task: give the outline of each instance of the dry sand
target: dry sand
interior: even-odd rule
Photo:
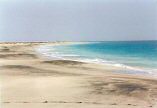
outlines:
[[[72,61],[66,60],[57,60],[51,61],[40,56],[35,51],[35,47],[42,44],[64,44],[62,43],[0,43],[0,82],[1,108],[157,108],[157,80],[150,77],[133,75],[121,74],[117,74],[110,72],[114,70],[118,70],[118,68],[111,67],[107,66],[103,66],[96,64],[89,64],[81,62]]]

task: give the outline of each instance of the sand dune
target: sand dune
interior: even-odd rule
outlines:
[[[66,60],[48,60],[42,57],[35,52],[34,48],[42,44],[57,44],[55,43],[5,43],[0,44],[0,64],[1,92],[1,96],[2,108],[51,108],[53,107],[58,108],[151,108],[149,107],[156,108],[157,106],[157,80],[150,77],[133,75],[121,74],[112,73],[111,71],[115,67],[110,67],[74,61]]]

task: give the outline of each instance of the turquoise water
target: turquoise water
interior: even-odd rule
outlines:
[[[124,67],[130,69],[136,69],[136,71],[146,71],[150,73],[155,72],[153,73],[157,72],[157,41],[109,41],[107,42],[87,42],[79,44],[66,45],[58,46],[45,46],[40,49],[41,52],[47,56],[52,57],[50,58],[65,59],[70,59],[83,61],[88,62],[92,62],[105,64],[109,64],[115,66]]]

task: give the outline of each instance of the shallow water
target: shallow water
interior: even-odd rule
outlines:
[[[87,42],[79,44],[60,45],[58,46],[43,46],[39,48],[40,53],[51,58],[61,59],[65,59],[76,60],[87,62],[91,62],[104,64],[111,65],[118,67],[122,67],[123,68],[128,69],[127,73],[131,73],[130,70],[134,70],[134,73],[142,73],[157,74],[157,41],[110,41],[106,42]]]

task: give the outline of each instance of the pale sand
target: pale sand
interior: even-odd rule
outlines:
[[[95,64],[89,64],[80,62],[64,60],[60,60],[50,61],[40,56],[35,52],[34,48],[42,44],[51,44],[55,45],[66,44],[61,42],[59,43],[3,43],[0,44],[0,84],[1,88],[0,92],[1,96],[1,107],[4,108],[152,108],[157,108],[157,80],[150,77],[133,75],[121,74],[115,74],[110,71],[121,69],[112,67]]]

